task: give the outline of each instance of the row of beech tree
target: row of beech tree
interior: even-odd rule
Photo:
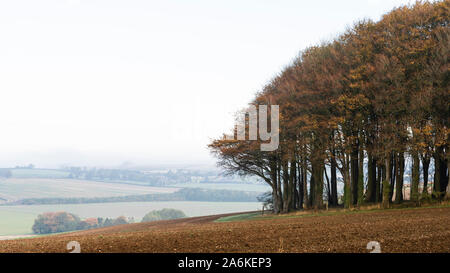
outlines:
[[[450,194],[449,175],[449,130],[450,30],[449,26],[450,0],[431,3],[423,2],[394,9],[377,22],[363,19],[333,41],[306,49],[264,87],[256,96],[252,105],[279,105],[280,116],[279,131],[280,144],[277,150],[270,152],[260,151],[260,141],[216,139],[209,146],[219,159],[219,165],[234,174],[258,176],[272,187],[273,208],[275,213],[304,208],[322,208],[325,200],[330,205],[338,205],[338,183],[343,182],[343,206],[349,207],[366,203],[381,203],[383,207],[389,207],[391,202],[403,202],[404,182],[410,182],[410,201],[419,201],[422,197],[441,199]],[[405,179],[405,171],[411,172],[411,176]],[[410,171],[405,162],[412,162]],[[434,170],[429,182],[429,170]],[[244,119],[248,128],[248,115]]]

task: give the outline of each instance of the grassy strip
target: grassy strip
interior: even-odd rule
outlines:
[[[364,213],[369,213],[385,211],[411,210],[421,209],[442,208],[446,208],[450,207],[450,204],[441,204],[441,205],[414,207],[395,208],[385,209],[374,208],[370,209],[355,209],[351,210],[347,209],[340,209],[327,211],[321,210],[316,212],[312,211],[304,211],[296,212],[288,214],[283,214],[277,215],[269,214],[266,216],[261,215],[261,213],[254,213],[242,214],[231,216],[223,217],[216,220],[215,222],[228,222],[239,221],[262,220],[268,220],[290,218],[296,218],[309,217],[322,216],[345,215]]]
[[[9,240],[25,240],[38,238],[45,237],[60,235],[65,234],[69,234],[67,233],[82,231],[80,230],[76,230],[74,231],[70,231],[53,233],[45,234],[33,234],[35,233],[20,235],[16,235],[19,236],[26,236],[24,237],[18,237],[11,239],[6,239]],[[0,237],[13,236],[17,236],[15,235],[0,235]],[[0,242],[2,241],[1,239]]]
[[[242,214],[230,216],[221,217],[213,222],[227,222],[238,221],[242,221],[249,220],[261,215],[260,213],[244,213],[246,214]]]

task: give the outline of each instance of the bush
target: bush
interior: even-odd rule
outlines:
[[[100,225],[98,219],[99,218],[88,218],[88,219],[81,221],[78,227],[78,229],[82,230],[86,229],[90,229],[100,227]]]
[[[79,228],[81,222],[79,217],[73,214],[65,212],[50,212],[39,215],[37,219],[36,219],[32,228],[33,232],[37,234],[43,234],[61,232],[70,231],[75,230]]]
[[[186,216],[183,211],[179,210],[173,209],[164,208],[164,209],[157,211],[152,211],[148,213],[143,217],[142,222],[146,222],[162,220],[167,220],[181,218],[187,217]]]
[[[115,219],[114,218],[113,225],[117,225],[128,224],[128,221],[126,217],[125,216],[121,216],[119,217]]]
[[[101,226],[106,227],[118,225],[127,224],[129,223],[128,219],[124,216],[118,216],[120,217],[113,219],[115,218],[107,218],[103,220],[103,218],[100,218],[102,222],[102,224],[98,226]]]

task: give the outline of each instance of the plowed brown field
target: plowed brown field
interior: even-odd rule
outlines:
[[[290,217],[269,217],[265,219],[218,223],[213,221],[225,215],[202,217],[134,224],[28,239],[0,241],[0,252],[67,252],[66,247],[67,243],[74,240],[80,243],[82,252],[368,252],[366,246],[369,241],[379,241],[382,252],[450,252],[450,207],[435,208],[405,209],[350,213],[305,217],[294,216]]]

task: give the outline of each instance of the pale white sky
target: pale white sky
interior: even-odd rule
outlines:
[[[57,167],[62,164],[107,166],[129,161],[139,164],[168,163],[215,163],[206,147],[210,140],[233,127],[233,113],[246,105],[261,87],[304,48],[335,36],[358,19],[365,18],[379,19],[380,15],[401,4],[412,2],[404,0],[301,1],[273,0],[180,1],[94,0],[22,0],[2,1],[0,8],[0,168],[31,163],[41,167]]]

